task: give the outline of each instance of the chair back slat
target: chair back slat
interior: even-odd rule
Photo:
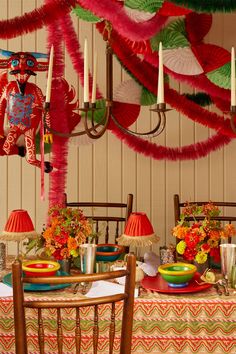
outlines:
[[[58,348],[58,354],[63,354],[63,335],[62,326],[61,309],[59,308],[57,308],[57,332]]]
[[[81,332],[80,315],[80,308],[76,308],[76,319],[75,336],[76,350],[76,354],[80,354],[81,352]]]
[[[98,337],[99,333],[98,322],[98,305],[95,305],[94,308],[94,318],[93,335],[93,353],[96,354],[97,354],[98,346]]]
[[[112,303],[111,314],[111,319],[109,335],[109,354],[112,354],[113,352],[114,341],[115,335],[115,303]]]
[[[45,353],[44,348],[44,327],[42,313],[42,309],[39,308],[38,311],[38,334],[39,342],[40,354],[44,354]]]
[[[67,195],[65,194],[64,198],[64,202],[65,206],[75,208],[73,207],[77,207],[83,209],[84,214],[87,218],[92,219],[93,223],[93,229],[95,233],[100,236],[95,238],[95,243],[117,243],[117,239],[123,231],[128,218],[132,211],[133,207],[133,194],[128,194],[126,203],[102,202],[89,202],[77,201],[79,202],[71,201],[71,202],[67,200]]]
[[[82,353],[83,332],[81,326],[80,313],[79,309],[82,307],[94,307],[94,315],[92,328],[93,336],[93,354],[98,353],[99,337],[99,307],[107,304],[111,305],[110,323],[108,327],[109,349],[109,354],[113,353],[112,349],[114,345],[115,331],[115,306],[117,302],[123,303],[122,325],[120,343],[120,354],[131,354],[131,348],[132,331],[134,298],[136,259],[133,254],[128,254],[127,259],[127,266],[126,270],[122,270],[104,273],[90,274],[83,274],[67,276],[33,277],[22,277],[22,266],[21,261],[17,260],[13,263],[12,268],[13,298],[14,307],[15,343],[17,354],[27,354],[27,320],[26,313],[28,308],[33,308],[37,309],[38,321],[38,338],[40,354],[45,354],[46,349],[43,318],[45,310],[50,309],[57,309],[56,321],[57,325],[56,335],[57,339],[57,350],[55,353],[63,354],[63,339],[64,331],[62,309],[73,308],[75,312],[75,332],[76,354]],[[23,284],[49,284],[53,285],[60,284],[74,284],[84,282],[91,283],[102,280],[109,280],[113,281],[118,277],[122,277],[126,277],[125,287],[119,294],[88,298],[83,296],[66,300],[65,296],[61,299],[43,297],[37,296],[36,298],[24,300]]]

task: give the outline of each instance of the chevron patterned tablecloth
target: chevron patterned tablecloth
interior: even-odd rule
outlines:
[[[231,291],[230,296],[217,296],[214,287],[203,292],[185,295],[171,295],[141,291],[141,296],[135,300],[133,335],[133,354],[143,353],[164,353],[173,354],[182,353],[189,354],[193,353],[202,354],[212,353],[217,354],[236,354],[236,300],[235,291]],[[0,298],[0,354],[15,354],[14,342],[13,303],[11,297],[6,298]],[[63,354],[75,353],[73,336],[74,330],[74,314],[72,310],[66,310],[63,316],[63,322],[65,338]],[[100,308],[99,330],[100,328],[99,353],[108,353],[108,333],[107,329],[110,317],[109,306],[105,305]],[[83,337],[83,348],[82,353],[92,353],[92,331],[90,325],[93,318],[93,309],[85,308],[82,315]],[[56,340],[53,332],[56,326],[54,311],[48,311],[46,317],[46,332],[45,341],[47,354],[56,354]],[[27,313],[29,333],[28,339],[30,346],[29,354],[39,354],[36,332],[38,328],[35,311],[30,309]],[[41,293],[27,292],[27,298],[38,297],[50,297],[68,299],[79,295],[74,295],[71,288]],[[121,312],[121,304],[117,304],[117,316],[116,353],[118,353]]]

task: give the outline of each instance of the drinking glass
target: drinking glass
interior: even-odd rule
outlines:
[[[82,273],[89,274],[90,274],[94,273],[95,267],[96,253],[97,245],[95,244],[84,244],[80,245],[80,251],[81,269]]]
[[[236,244],[221,244],[220,246],[221,266],[221,271],[224,277],[230,281],[231,279],[231,273],[232,267],[235,263],[236,259]]]

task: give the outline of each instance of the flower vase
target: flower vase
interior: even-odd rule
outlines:
[[[209,269],[210,265],[209,267],[209,261],[207,258],[207,261],[201,264],[194,261],[193,263],[197,268],[197,272],[201,274],[202,274],[207,270],[205,269]]]
[[[71,260],[70,258],[68,259],[63,259],[58,261],[60,265],[60,271],[70,274],[71,266]]]

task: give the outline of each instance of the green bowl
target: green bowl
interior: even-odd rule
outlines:
[[[174,263],[164,264],[158,267],[158,270],[162,278],[167,282],[169,286],[174,287],[184,287],[188,285],[188,283],[193,277],[197,270],[196,266],[192,264],[184,263],[178,262],[180,263]]]
[[[99,244],[97,245],[96,256],[96,261],[113,262],[117,260],[121,255],[121,254],[125,252],[125,250],[123,246],[116,244]]]

